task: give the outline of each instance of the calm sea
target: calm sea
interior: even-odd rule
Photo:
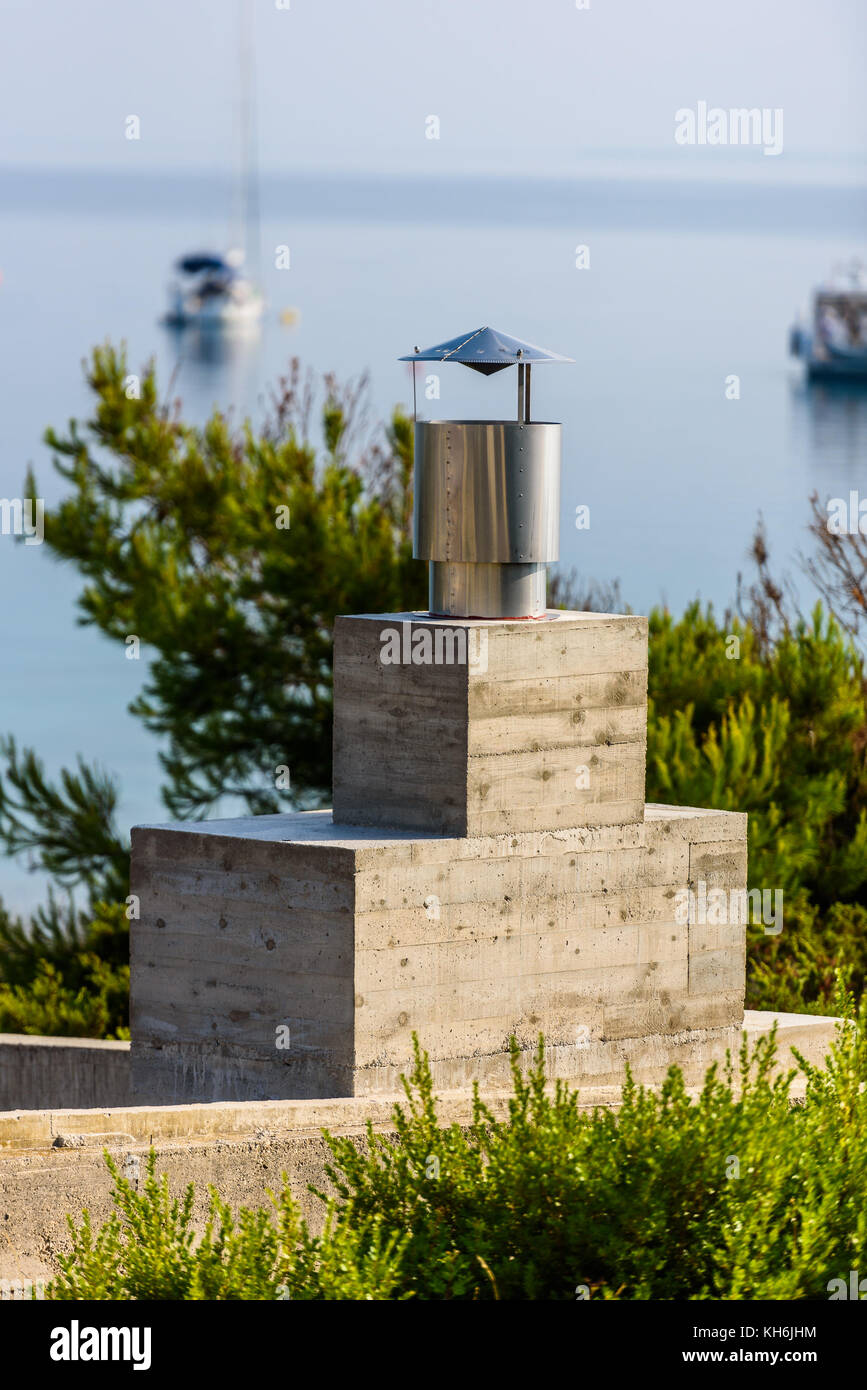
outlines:
[[[270,310],[259,335],[219,352],[171,336],[159,323],[171,261],[184,250],[225,248],[231,191],[217,178],[53,174],[0,172],[0,329],[3,350],[0,395],[0,496],[19,497],[28,462],[49,505],[63,493],[40,434],[89,411],[80,363],[96,342],[126,340],[133,368],[155,355],[163,385],[171,375],[189,417],[201,421],[213,406],[261,418],[263,397],[294,355],[316,370],[347,378],[369,371],[374,419],[412,398],[400,354],[487,323],[576,358],[575,366],[549,366],[534,373],[534,416],[564,422],[562,564],[587,579],[620,580],[625,601],[638,612],[664,601],[677,612],[696,594],[723,609],[732,599],[757,516],[764,514],[776,562],[794,568],[805,534],[808,494],[839,495],[867,484],[867,391],[807,389],[786,356],[786,332],[796,310],[835,262],[866,251],[867,191],[853,187],[603,178],[576,182],[282,179],[263,182],[260,262]],[[121,826],[163,818],[156,744],[125,711],[143,681],[144,665],[76,622],[77,574],[54,563],[45,550],[0,536],[0,729],[37,748],[52,773],[81,755],[117,773],[122,785]],[[419,399],[420,415],[512,417],[512,372],[488,380],[455,367],[440,370],[440,400]],[[9,861],[0,864],[0,895],[16,910],[35,904],[44,890],[37,876]],[[289,245],[291,269],[275,269],[275,247]],[[577,506],[590,506],[590,529],[575,530]],[[576,269],[577,246],[589,248],[589,268]],[[726,380],[739,377],[739,399],[726,399]],[[293,325],[280,320],[289,307],[298,313]]]

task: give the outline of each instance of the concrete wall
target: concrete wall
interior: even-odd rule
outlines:
[[[80,1108],[126,1105],[130,1103],[130,1043],[59,1037],[0,1034],[0,1110],[21,1110],[65,1107]]]

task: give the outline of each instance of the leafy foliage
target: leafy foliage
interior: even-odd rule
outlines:
[[[0,985],[0,1032],[128,1039],[129,978],[128,947],[129,926],[124,905],[99,903],[91,920],[88,913],[72,914],[64,924],[52,919],[50,932],[40,921],[29,931],[0,914],[0,944],[3,948],[2,967],[6,979]]]
[[[19,752],[12,739],[0,740],[8,771],[0,781],[0,840],[11,853],[26,854],[32,865],[50,873],[55,884],[69,895],[61,902],[53,892],[27,925],[0,909],[0,1032],[127,1038],[129,978],[128,953],[129,926],[125,901],[129,871],[129,850],[115,827],[116,788],[110,778],[80,762],[76,772],[62,771],[58,785],[50,781],[33,751]],[[78,907],[73,896],[76,889],[83,891],[87,905]]]
[[[58,787],[47,779],[43,765],[32,750],[18,751],[14,738],[0,738],[0,757],[6,762],[6,778],[0,777],[0,833],[8,853],[29,855],[33,866],[45,871],[62,887],[79,884],[109,899],[125,895],[128,878],[128,845],[121,840],[114,823],[118,792],[112,779],[97,769],[90,768],[79,757],[76,773],[63,769]]]
[[[204,1239],[196,1248],[191,1228],[192,1189],[179,1204],[155,1178],[153,1154],[141,1197],[115,1176],[117,1212],[96,1235],[86,1218],[50,1297],[269,1298],[401,1298],[477,1300],[670,1299],[827,1299],[829,1282],[867,1263],[867,1086],[867,1010],[854,1024],[850,999],[838,990],[834,1008],[846,1015],[825,1072],[799,1060],[807,1094],[792,1105],[793,1072],[775,1074],[775,1040],[762,1039],[720,1075],[712,1067],[698,1096],[690,1096],[676,1067],[656,1093],[637,1086],[628,1075],[620,1110],[581,1110],[577,1094],[562,1083],[546,1086],[543,1043],[526,1077],[513,1044],[513,1092],[506,1119],[499,1119],[476,1092],[471,1126],[440,1126],[428,1060],[416,1043],[415,1065],[394,1118],[394,1137],[378,1135],[369,1124],[366,1147],[326,1135],[334,1159],[326,1171],[336,1190],[322,1238],[309,1236],[284,1186],[274,1223],[268,1213],[241,1213],[236,1224],[213,1192]]]
[[[148,1156],[141,1193],[123,1176],[109,1155],[105,1158],[114,1182],[114,1210],[107,1223],[95,1232],[86,1210],[78,1227],[69,1217],[72,1253],[60,1257],[61,1275],[46,1289],[46,1297],[58,1300],[382,1300],[403,1296],[396,1290],[404,1239],[387,1233],[381,1220],[358,1226],[327,1222],[322,1236],[311,1236],[286,1185],[274,1204],[274,1211],[241,1209],[236,1218],[214,1189],[210,1189],[204,1236],[197,1242],[193,1225],[194,1187],[189,1185],[181,1199],[171,1197],[166,1176],[156,1176],[154,1150]]]
[[[71,493],[46,519],[46,543],[56,557],[73,562],[86,582],[79,600],[81,619],[123,645],[133,635],[154,653],[148,684],[132,710],[165,741],[166,804],[173,815],[205,815],[221,796],[237,795],[256,813],[319,802],[331,780],[331,629],[337,612],[418,606],[424,598],[424,569],[411,562],[412,421],[396,410],[382,445],[364,440],[364,381],[343,389],[326,376],[321,414],[324,450],[319,458],[307,435],[315,391],[295,362],[272,402],[271,416],[257,435],[216,413],[201,430],[184,424],[159,401],[154,370],[144,373],[139,396],[128,395],[125,355],[107,347],[95,350],[87,375],[96,402],[93,420],[46,436]],[[27,926],[0,910],[0,1027],[16,1031],[125,1036],[127,1015],[128,925],[123,907],[128,892],[129,848],[115,828],[117,789],[111,778],[81,762],[52,784],[36,755],[0,739],[0,844],[50,876],[58,891],[83,893],[86,905],[60,907],[53,895]],[[275,769],[284,764],[291,768],[292,798],[275,790]],[[26,486],[33,497],[39,491],[31,473]]]
[[[165,800],[173,816],[203,816],[224,795],[241,797],[254,814],[286,809],[286,798],[275,791],[274,768],[289,765],[294,795],[315,805],[329,789],[331,746],[331,642],[334,614],[419,607],[425,594],[424,568],[412,561],[410,537],[412,449],[411,420],[396,410],[382,446],[358,441],[364,384],[343,391],[327,376],[321,417],[324,448],[320,458],[306,435],[313,390],[294,364],[263,430],[236,429],[217,411],[202,429],[186,425],[159,400],[153,366],[144,373],[138,397],[128,397],[125,354],[106,347],[95,350],[87,379],[96,399],[95,417],[82,429],[73,421],[65,435],[47,432],[57,469],[72,491],[45,519],[45,543],[57,558],[73,562],[86,580],[79,601],[81,620],[121,643],[134,634],[153,654],[148,683],[131,710],[168,743],[162,761],[168,776]],[[347,454],[355,444],[360,454],[353,464]],[[38,495],[31,475],[26,495]]]
[[[397,1229],[412,1232],[403,1260],[404,1286],[425,1298],[569,1299],[577,1296],[641,1298],[800,1298],[826,1296],[826,1284],[867,1257],[867,1223],[861,1198],[867,1173],[867,1101],[863,1088],[867,1063],[864,1035],[850,1024],[838,1039],[827,1076],[803,1063],[809,1086],[804,1106],[790,1105],[792,1074],[773,1076],[775,1042],[761,1039],[750,1056],[744,1042],[737,1068],[720,1078],[712,1068],[697,1099],[691,1098],[676,1067],[656,1094],[627,1080],[620,1110],[580,1111],[577,1094],[562,1083],[546,1089],[542,1044],[531,1074],[524,1079],[513,1051],[513,1098],[503,1122],[477,1096],[472,1129],[438,1128],[427,1060],[419,1051],[407,1091],[409,1107],[395,1114],[396,1143],[369,1132],[366,1154],[342,1137],[329,1140],[335,1161],[328,1172],[341,1198],[340,1216],[351,1223],[390,1213]],[[838,993],[837,1008],[848,1010]]]
[[[757,627],[737,620],[717,623],[712,611],[693,604],[678,621],[657,609],[650,618],[647,800],[749,812],[749,884],[784,891],[785,926],[781,936],[752,935],[749,999],[751,1007],[828,1010],[836,965],[847,967],[860,994],[867,965],[867,940],[861,930],[867,905],[867,715],[862,660],[851,639],[834,618],[816,607],[810,620],[798,619],[770,642],[762,641]]]

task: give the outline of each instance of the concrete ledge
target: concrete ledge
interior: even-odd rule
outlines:
[[[130,1103],[130,1042],[33,1035],[0,1034],[0,1109],[43,1110],[66,1106],[83,1109],[91,1107],[125,1105]]]
[[[129,1105],[129,1042],[0,1034],[0,1152],[5,1148],[51,1146],[68,1133],[95,1136],[118,1135],[141,1140],[148,1134],[161,1139],[226,1137],[255,1134],[259,1129],[318,1132],[320,1128],[363,1128],[369,1117],[377,1125],[389,1123],[394,1105],[404,1097],[398,1088],[378,1096],[288,1101],[246,1101],[175,1105]],[[825,1016],[745,1011],[743,1029],[751,1044],[776,1021],[780,1067],[795,1066],[792,1047],[819,1066],[835,1036],[836,1019]],[[580,1088],[581,1108],[615,1103],[620,1087],[611,1083]],[[439,1093],[444,1123],[461,1122],[466,1110],[467,1090]],[[484,1091],[494,1105],[512,1092],[497,1088]],[[552,1074],[561,1070],[554,1055]],[[734,1029],[731,1041],[736,1047],[739,1033]]]
[[[777,1070],[789,1070],[797,1065],[792,1049],[797,1049],[807,1062],[817,1066],[822,1065],[837,1035],[838,1025],[842,1025],[842,1020],[829,1016],[747,1010],[744,1015],[743,1029],[751,1046],[776,1023],[777,1057]]]
[[[116,1104],[20,1107],[0,1113],[0,1159],[12,1150],[110,1149],[167,1142],[202,1143],[248,1139],[273,1139],[288,1135],[318,1134],[323,1127],[338,1133],[362,1132],[370,1119],[378,1131],[391,1129],[394,1106],[405,1101],[404,1093],[396,1089],[389,1094],[321,1099],[216,1102],[196,1104],[131,1106]],[[777,1024],[778,1071],[794,1067],[793,1047],[815,1065],[821,1064],[835,1038],[838,1020],[833,1017],[752,1011],[745,1012],[743,1030],[751,1046]],[[84,1046],[112,1050],[122,1066],[129,1044],[0,1035],[0,1057],[6,1044],[14,1047],[20,1042],[46,1046],[46,1055]],[[470,1122],[473,1096],[469,1088],[438,1093],[439,1113],[442,1124]],[[579,1107],[617,1106],[621,1086],[609,1084],[579,1088]],[[506,1116],[511,1088],[484,1089],[483,1098],[496,1115]],[[736,1047],[741,1034],[735,1029],[732,1041]]]

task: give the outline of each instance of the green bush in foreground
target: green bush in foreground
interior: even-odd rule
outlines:
[[[114,1181],[114,1211],[105,1226],[94,1232],[87,1210],[79,1228],[68,1218],[73,1238],[72,1254],[60,1258],[62,1273],[46,1290],[46,1298],[62,1300],[271,1300],[279,1298],[365,1300],[400,1299],[400,1257],[407,1240],[386,1232],[378,1219],[355,1227],[329,1218],[322,1237],[311,1236],[287,1187],[274,1202],[274,1211],[241,1209],[237,1217],[211,1188],[204,1236],[197,1242],[192,1224],[194,1188],[191,1183],[180,1200],[171,1197],[166,1176],[155,1175],[156,1154],[151,1150],[141,1193],[136,1191],[107,1154],[106,1160]]]
[[[543,1044],[526,1079],[513,1052],[514,1091],[507,1120],[498,1121],[476,1093],[471,1127],[439,1126],[427,1056],[417,1049],[413,1074],[404,1082],[408,1105],[395,1108],[395,1140],[368,1133],[365,1153],[348,1138],[327,1137],[334,1161],[327,1172],[338,1193],[322,1237],[311,1236],[285,1186],[273,1213],[242,1211],[236,1219],[212,1191],[206,1233],[197,1244],[191,1228],[192,1187],[181,1202],[170,1200],[166,1178],[156,1179],[152,1154],[142,1194],[136,1194],[114,1169],[116,1212],[95,1234],[86,1213],[60,1277],[48,1291],[53,1298],[419,1299],[791,1299],[828,1298],[828,1281],[867,1268],[867,1051],[864,1007],[858,1020],[843,1025],[824,1072],[798,1059],[807,1084],[804,1104],[792,1104],[792,1073],[774,1078],[775,1040],[761,1040],[721,1077],[711,1068],[699,1097],[691,1099],[676,1068],[656,1094],[627,1081],[620,1110],[579,1111],[577,1093],[561,1083],[546,1089]],[[852,1012],[840,990],[836,1007]]]

